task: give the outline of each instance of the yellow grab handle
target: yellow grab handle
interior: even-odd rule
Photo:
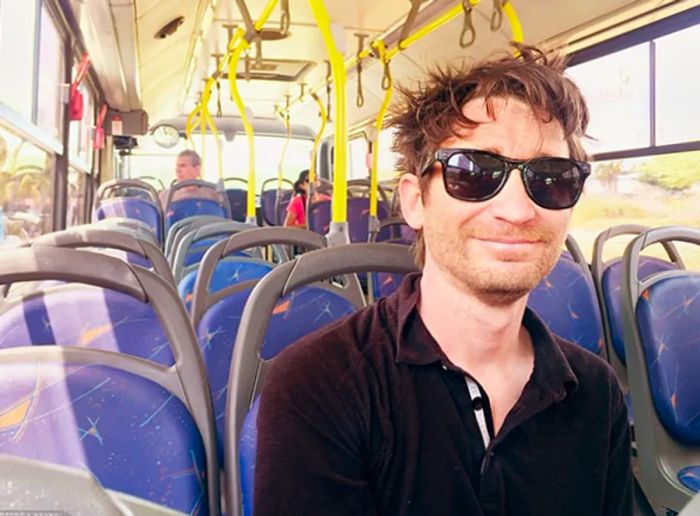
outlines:
[[[335,103],[334,164],[334,182],[331,219],[333,223],[343,223],[347,221],[347,134],[348,130],[346,116],[346,71],[343,56],[335,45],[330,27],[331,23],[326,9],[322,0],[309,0],[313,13],[327,49],[332,68],[333,82],[335,86]]]
[[[386,88],[383,101],[375,121],[375,131],[376,129],[375,139],[372,145],[372,165],[370,177],[370,217],[376,217],[378,204],[378,168],[379,146],[380,133],[382,129],[384,117],[392,97],[393,89],[393,80],[390,73],[384,77],[388,79],[388,87]],[[378,51],[380,61],[388,68],[390,61],[384,42],[380,40],[373,43],[374,48]]]
[[[312,158],[309,170],[309,178],[310,184],[314,184],[316,179],[316,158],[320,144],[327,122],[327,113],[324,105],[316,93],[311,94],[319,109],[321,118],[321,125],[315,137],[312,152]]]

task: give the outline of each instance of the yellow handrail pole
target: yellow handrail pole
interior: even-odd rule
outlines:
[[[446,12],[437,18],[422,27],[403,40],[398,42],[397,45],[388,52],[389,59],[391,59],[401,51],[406,49],[412,44],[439,28],[446,23],[450,21],[464,12],[462,6],[460,4]],[[479,3],[479,0],[469,0],[472,5]]]
[[[242,52],[249,48],[249,44],[245,39],[241,37],[237,47],[233,51],[229,64],[229,69],[228,73],[231,95],[239,111],[242,122],[244,126],[248,142],[248,175],[247,206],[246,210],[247,216],[246,222],[256,224],[255,203],[255,148],[253,127],[248,119],[244,104],[237,87],[237,66]],[[244,29],[237,29],[243,33]]]
[[[186,121],[185,130],[187,139],[192,145],[194,148],[194,142],[192,138],[192,134],[194,130],[197,126],[194,122],[194,118],[200,113],[201,106],[198,104],[188,116]],[[201,118],[198,122],[201,123]]]
[[[312,158],[309,170],[309,180],[310,184],[314,184],[316,177],[316,158],[322,137],[327,124],[327,113],[324,104],[316,93],[310,94],[318,106],[321,118],[321,125],[315,137],[312,152]]]
[[[523,30],[518,16],[511,2],[507,2],[503,7],[503,10],[509,22],[511,30],[513,41],[520,43],[524,42]]]
[[[393,80],[391,74],[385,74],[387,83],[382,85],[386,88],[384,98],[375,121],[375,131],[374,140],[372,144],[372,164],[370,176],[370,231],[372,231],[372,221],[377,219],[378,191],[378,165],[379,149],[378,147],[380,135],[383,125],[384,117],[392,97],[393,89]],[[372,44],[376,48],[380,61],[385,65],[385,71],[389,67],[390,60],[383,41],[379,40]]]
[[[270,0],[264,9],[258,20],[255,24],[254,27],[256,31],[260,31],[263,27],[267,20],[271,14],[278,1],[279,0]]]
[[[316,21],[327,49],[332,68],[333,82],[335,86],[335,102],[334,163],[334,185],[333,192],[331,225],[328,236],[329,245],[349,242],[346,224],[347,218],[347,134],[348,130],[346,116],[346,71],[343,56],[337,48],[330,27],[331,23],[326,9],[323,0],[309,0]],[[344,233],[344,237],[332,237],[336,233]]]
[[[209,111],[208,106],[211,96],[213,86],[215,82],[216,72],[212,77],[207,80],[202,97],[202,113],[206,123],[210,129],[216,145],[217,153],[218,178],[223,190],[223,181],[224,175],[223,166],[222,145],[219,139],[219,132],[214,120]]]
[[[283,166],[286,155],[291,138],[291,125],[290,121],[289,114],[281,111],[278,113],[286,129],[286,137],[285,141],[280,157],[278,164],[278,194],[279,196],[282,187],[283,171]]]

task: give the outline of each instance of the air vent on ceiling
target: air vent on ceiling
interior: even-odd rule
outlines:
[[[298,82],[305,77],[308,73],[315,65],[313,61],[281,59],[263,59],[261,64],[256,64],[255,59],[251,59],[248,75],[246,69],[245,61],[241,60],[238,64],[237,71],[237,79],[242,80],[259,80],[289,82]],[[224,73],[224,78],[228,80],[228,75]]]
[[[169,36],[176,32],[180,26],[184,23],[184,16],[180,16],[173,19],[166,24],[160,29],[156,33],[154,37],[157,39],[164,39]]]

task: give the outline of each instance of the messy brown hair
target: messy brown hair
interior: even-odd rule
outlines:
[[[396,166],[402,174],[420,175],[442,143],[461,129],[474,127],[479,124],[463,115],[462,108],[465,103],[474,98],[484,98],[489,117],[494,117],[493,98],[515,98],[529,105],[533,112],[545,123],[555,120],[561,124],[567,142],[571,158],[579,160],[587,159],[581,141],[585,135],[589,117],[587,105],[578,87],[563,74],[566,66],[565,58],[560,55],[548,55],[536,47],[513,43],[517,57],[511,54],[498,58],[479,62],[467,69],[456,67],[441,68],[429,72],[426,80],[418,84],[416,88],[396,87],[401,98],[393,107],[387,122],[389,127],[396,128],[392,149],[400,155]],[[425,248],[422,233],[419,229],[415,247],[416,262],[421,268],[424,264]],[[421,191],[425,191],[431,175],[420,177]]]

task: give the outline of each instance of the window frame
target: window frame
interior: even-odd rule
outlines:
[[[656,62],[657,58],[655,40],[667,35],[695,26],[700,26],[700,5],[650,24],[571,54],[567,66],[570,67],[604,57],[610,54],[638,45],[647,43],[649,48],[649,86],[650,118],[649,122],[650,136],[650,146],[615,151],[596,153],[591,156],[591,161],[602,161],[649,156],[679,152],[695,151],[700,150],[700,140],[694,140],[678,143],[658,145],[656,141]]]

